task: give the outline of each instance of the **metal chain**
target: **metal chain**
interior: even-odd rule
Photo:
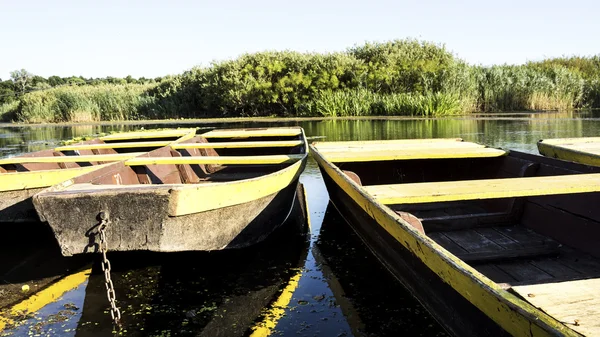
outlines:
[[[102,259],[101,264],[105,279],[105,284],[107,292],[107,297],[111,307],[111,316],[115,325],[120,326],[121,313],[116,304],[116,295],[111,277],[111,265],[107,257],[108,246],[105,231],[109,223],[108,213],[104,212],[100,212],[99,215],[100,220],[99,231],[100,243],[99,247],[102,254]]]

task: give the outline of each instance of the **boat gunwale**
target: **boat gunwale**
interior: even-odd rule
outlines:
[[[514,335],[556,335],[560,333],[572,336],[581,336],[580,334],[526,301],[510,293],[478,271],[448,251],[429,237],[419,232],[394,212],[387,206],[379,202],[369,194],[359,185],[344,174],[338,166],[326,159],[326,155],[318,151],[317,144],[313,143],[310,147],[312,155],[332,180],[392,237],[420,260],[441,279],[487,316],[508,332]],[[414,241],[415,248],[407,241],[399,238],[406,235]],[[540,329],[536,332],[531,329],[533,323]],[[430,255],[439,261],[433,261],[425,256]],[[480,294],[476,294],[470,289],[481,290]],[[394,228],[388,226],[399,226],[393,234]],[[482,295],[490,297],[482,301]],[[470,284],[460,287],[465,281]],[[424,248],[430,250],[426,255]],[[505,312],[499,316],[495,313]],[[489,301],[494,299],[498,302]]]
[[[281,190],[297,179],[301,174],[309,154],[309,145],[303,129],[299,127],[300,133],[299,135],[304,145],[304,150],[299,159],[283,168],[274,172],[256,177],[232,181],[214,182],[195,184],[187,184],[183,183],[175,184],[153,184],[147,185],[141,184],[119,185],[94,185],[103,187],[90,189],[90,183],[74,183],[74,178],[53,186],[46,190],[39,193],[38,195],[61,195],[85,192],[90,195],[123,191],[124,189],[142,191],[159,191],[167,189],[170,195],[168,216],[179,216],[196,213],[213,209],[218,207],[204,209],[196,212],[196,207],[177,206],[180,199],[186,199],[186,194],[195,193],[203,193],[208,189],[235,188],[243,185],[260,183],[265,180],[275,180],[280,176],[284,176],[285,186],[281,183],[274,187],[260,190],[261,191],[252,190],[245,194],[247,198],[240,198],[234,203],[230,203],[222,207],[230,206],[240,204],[261,198]],[[127,161],[122,161],[117,163],[127,166]],[[139,157],[149,154],[145,153]]]
[[[600,166],[600,155],[584,151],[561,146],[561,144],[554,144],[545,142],[549,140],[541,140],[537,142],[537,147],[540,154],[546,157],[566,161],[578,163],[586,165]],[[593,137],[598,139],[598,145],[600,148],[600,137]]]

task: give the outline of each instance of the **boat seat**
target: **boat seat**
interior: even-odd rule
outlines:
[[[505,198],[535,196],[582,193],[600,192],[600,172],[591,174],[583,174],[513,178],[438,182],[398,184],[363,186],[365,190],[380,202],[384,204],[411,204],[437,202]]]
[[[418,231],[424,235],[425,233],[423,225],[421,221],[415,216],[409,213],[401,211],[395,211],[396,215],[397,214],[404,220]],[[359,176],[355,172],[346,170],[342,170],[343,173],[360,186],[362,186],[361,180]]]

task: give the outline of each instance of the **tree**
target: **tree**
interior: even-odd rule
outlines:
[[[29,83],[33,77],[33,74],[30,73],[24,69],[20,69],[22,70],[16,70],[11,72],[10,74],[13,82],[22,96],[25,92]]]
[[[65,84],[65,83],[64,79],[58,76],[50,76],[48,79],[49,84],[54,87],[57,86]]]

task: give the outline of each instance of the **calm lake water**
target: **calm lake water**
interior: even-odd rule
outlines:
[[[387,272],[361,243],[328,203],[328,196],[315,162],[311,160],[301,178],[309,196],[308,205],[311,219],[310,236],[306,238],[295,233],[279,233],[264,244],[246,250],[209,253],[151,254],[114,254],[110,256],[118,302],[123,314],[124,330],[119,334],[138,336],[170,336],[179,335],[212,336],[272,335],[281,336],[386,336],[390,335],[444,336],[445,332],[411,296]],[[445,119],[343,120],[202,124],[142,125],[147,129],[160,127],[195,126],[208,129],[216,127],[255,127],[291,125],[301,125],[308,136],[328,141],[447,137],[457,137],[493,146],[536,153],[536,141],[545,138],[600,136],[600,117],[591,114],[557,113],[516,113]],[[18,328],[0,333],[4,335],[99,336],[113,334],[102,275],[97,264],[89,281],[64,295],[61,299],[43,308]],[[49,148],[63,140],[105,132],[139,129],[140,125],[80,125],[76,126],[0,126],[0,157]]]

